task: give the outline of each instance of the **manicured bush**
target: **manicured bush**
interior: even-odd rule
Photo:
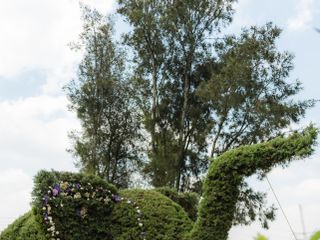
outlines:
[[[241,147],[224,153],[211,163],[204,185],[204,194],[200,204],[197,221],[193,224],[188,215],[181,206],[159,192],[151,190],[129,190],[121,191],[119,196],[115,188],[98,177],[76,174],[41,171],[35,178],[35,187],[33,193],[33,203],[34,211],[20,218],[6,229],[0,236],[0,240],[41,240],[45,239],[78,240],[174,240],[226,240],[232,224],[241,186],[245,178],[257,172],[266,173],[276,166],[286,166],[293,160],[309,156],[313,151],[313,147],[317,134],[317,129],[310,127],[301,133],[295,133],[288,137],[279,137],[264,143]],[[159,190],[177,201],[177,194],[169,190]]]
[[[166,196],[178,204],[187,212],[190,219],[194,221],[195,221],[197,217],[198,205],[200,197],[197,193],[193,192],[179,192],[175,189],[167,187],[163,187],[159,188],[155,188],[155,192],[156,191]]]
[[[256,240],[267,240],[269,239],[265,236],[261,234],[259,234],[253,239]]]
[[[34,216],[32,212],[30,211],[19,218],[5,229],[1,234],[0,236],[0,240],[46,240],[45,234],[43,231],[41,224],[40,224],[36,221]]]
[[[51,171],[52,172],[42,171],[35,177],[35,185],[33,193],[33,202],[35,218],[37,222],[41,223],[43,230],[46,234],[47,239],[69,239],[86,240],[90,239],[95,240],[109,240],[113,239],[111,232],[111,221],[110,217],[114,204],[118,201],[118,197],[115,187],[95,176]]]
[[[287,137],[279,137],[264,143],[239,147],[239,148],[231,150],[221,155],[211,163],[204,185],[204,191],[203,198],[200,203],[198,217],[197,221],[191,235],[191,240],[201,240],[205,239],[216,240],[226,240],[228,237],[228,233],[232,225],[241,186],[245,178],[259,172],[267,173],[273,168],[277,166],[287,166],[293,160],[301,159],[312,154],[317,135],[317,129],[310,127],[299,133],[295,133]]]
[[[320,231],[319,231],[315,233],[311,236],[310,240],[320,240]]]
[[[1,235],[1,240],[15,240],[20,238],[25,240],[60,239],[64,240],[99,239],[107,240],[111,239],[122,240],[129,240],[148,239],[175,240],[184,239],[184,234],[190,231],[192,227],[192,222],[182,207],[165,196],[155,191],[149,190],[128,190],[122,191],[119,196],[114,187],[97,177],[80,174],[65,173],[41,171],[35,178],[35,185],[33,193],[33,201],[34,211],[25,215],[19,219]],[[29,226],[31,222],[34,230],[30,229],[29,237],[25,231]],[[107,204],[104,202],[105,196],[109,197]],[[92,195],[94,192],[96,196],[93,199]],[[85,212],[80,211],[85,207]],[[103,194],[102,190],[106,190]]]
[[[136,222],[137,222],[135,211],[130,206],[129,208],[125,201],[120,204],[115,205],[114,211],[112,214],[114,235],[116,240],[130,240],[141,239],[141,236],[148,240],[180,240],[185,239],[184,235],[190,231],[192,227],[192,222],[182,207],[168,198],[157,192],[152,190],[139,190],[135,189],[133,190],[126,190],[121,192],[120,195],[135,202],[138,207],[139,205],[142,215],[142,220],[143,226],[141,227],[137,226]]]

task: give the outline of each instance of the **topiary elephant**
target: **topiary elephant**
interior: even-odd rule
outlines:
[[[293,160],[304,158],[312,154],[318,131],[312,127],[308,127],[304,131],[294,133],[287,137],[279,137],[266,142],[253,145],[244,146],[231,150],[214,159],[211,163],[204,184],[203,195],[198,210],[198,216],[195,222],[190,219],[187,212],[178,204],[155,190],[131,190],[119,191],[111,185],[96,177],[78,174],[51,172],[41,171],[35,179],[35,187],[33,193],[33,211],[25,215],[9,226],[0,236],[0,240],[35,240],[50,239],[63,240],[102,239],[107,240],[111,239],[128,240],[132,239],[191,240],[226,240],[232,224],[240,191],[240,187],[245,178],[259,172],[268,172],[273,168],[279,165],[286,166]]]

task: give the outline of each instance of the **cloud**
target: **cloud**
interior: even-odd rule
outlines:
[[[32,174],[42,168],[50,169],[51,168],[68,170],[72,170],[73,166],[71,156],[64,151],[69,145],[67,134],[72,128],[77,128],[79,124],[74,115],[67,111],[67,100],[65,96],[54,97],[42,95],[13,101],[4,101],[0,102],[0,109],[2,116],[0,119],[0,130],[1,134],[0,143],[0,166],[3,168],[19,167]]]
[[[313,11],[315,3],[315,1],[313,0],[299,0],[297,3],[296,12],[297,12],[296,16],[288,20],[288,28],[293,31],[301,30],[304,29],[309,26],[309,25],[313,19],[314,11]]]
[[[32,178],[21,169],[7,169],[9,170],[0,171],[0,187],[1,191],[0,218],[0,231],[5,228],[7,224],[11,222],[23,213],[29,210],[30,208],[29,204],[31,200],[31,196],[30,194],[32,190]]]
[[[0,46],[0,77],[12,78],[22,72],[35,70],[34,69],[47,71],[48,74],[66,71],[70,72],[73,70],[71,66],[78,61],[80,55],[71,51],[67,45],[71,42],[77,39],[82,27],[80,8],[78,0],[67,0],[63,1],[59,0],[31,0],[27,1],[23,0],[5,0],[0,2],[0,27],[1,31]],[[100,1],[102,0],[86,0],[81,1],[105,13],[112,11],[115,0]],[[52,85],[52,81],[47,86]],[[48,87],[44,90],[48,91]]]

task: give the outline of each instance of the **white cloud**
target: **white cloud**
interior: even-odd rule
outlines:
[[[18,166],[33,173],[41,168],[72,169],[72,161],[70,156],[65,151],[69,144],[67,133],[72,129],[78,127],[78,122],[73,115],[67,111],[67,101],[65,97],[53,97],[42,95],[43,96],[31,97],[14,101],[8,101],[0,102],[0,111],[3,115],[0,119],[0,130],[1,134],[0,143],[0,162],[1,166],[19,167]]]
[[[295,16],[288,21],[288,28],[293,31],[305,29],[310,24],[313,19],[315,1],[313,0],[299,0],[297,4],[296,11],[296,16]]]
[[[78,36],[81,31],[82,24],[80,19],[81,15],[79,5],[79,1],[75,0],[60,1],[54,0],[31,0],[27,1],[23,0],[2,0],[0,3],[0,27],[1,31],[0,46],[0,75],[8,78],[17,75],[22,71],[39,69],[52,73],[72,70],[71,66],[79,59],[79,55],[71,51],[67,45],[70,42],[77,40]],[[83,2],[103,12],[110,12],[115,2],[114,0],[109,0],[105,1],[99,0],[85,0]]]
[[[32,190],[32,178],[20,169],[7,169],[9,170],[0,171],[0,187],[1,191],[0,218],[0,232],[4,228],[16,218],[22,214],[30,209],[29,204],[31,200],[31,196],[30,194]]]

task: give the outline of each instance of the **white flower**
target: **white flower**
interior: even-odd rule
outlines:
[[[81,194],[79,192],[75,194],[74,197],[76,199],[77,199],[81,198]]]

